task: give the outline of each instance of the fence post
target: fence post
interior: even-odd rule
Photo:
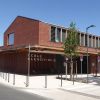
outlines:
[[[61,74],[61,88],[62,86],[62,72]]]
[[[13,74],[13,85],[15,85],[15,74]]]
[[[26,78],[26,87],[30,86],[29,85],[29,81],[30,71],[30,45],[29,43],[29,47],[28,50],[29,48],[28,53],[28,64],[27,73],[28,71]]]
[[[47,75],[45,75],[45,88],[47,88]]]
[[[8,81],[9,83],[10,76],[9,71],[8,74]]]

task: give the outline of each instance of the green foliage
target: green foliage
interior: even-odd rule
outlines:
[[[76,24],[72,22],[71,23],[69,29],[67,33],[67,38],[65,39],[64,46],[64,51],[67,57],[69,57],[73,56],[73,57],[77,55],[77,54],[76,50],[79,44],[79,41],[78,32],[76,28]]]

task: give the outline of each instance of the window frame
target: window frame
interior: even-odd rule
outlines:
[[[7,45],[10,45],[8,46],[13,45],[14,45],[14,32],[10,33],[8,35],[8,40]]]

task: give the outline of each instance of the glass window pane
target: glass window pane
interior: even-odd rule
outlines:
[[[85,35],[85,46],[87,46],[87,35]]]
[[[95,49],[95,38],[93,38],[93,46]]]
[[[62,42],[64,42],[66,38],[66,30],[62,29]]]
[[[99,48],[100,46],[100,38],[99,40]]]
[[[14,43],[14,33],[12,33],[8,35],[8,45],[13,45]]]
[[[54,42],[55,42],[55,27],[51,27],[51,41]]]
[[[98,38],[96,38],[96,47],[98,47]]]
[[[81,38],[81,45],[84,46],[84,35],[82,33]]]
[[[89,37],[89,47],[91,47],[91,37]]]
[[[57,35],[56,42],[61,42],[61,29],[59,28],[57,28]]]

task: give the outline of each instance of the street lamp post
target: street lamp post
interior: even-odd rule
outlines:
[[[88,82],[88,49],[89,43],[88,30],[90,28],[95,27],[95,25],[91,25],[87,27],[86,28],[87,40],[87,84]]]

